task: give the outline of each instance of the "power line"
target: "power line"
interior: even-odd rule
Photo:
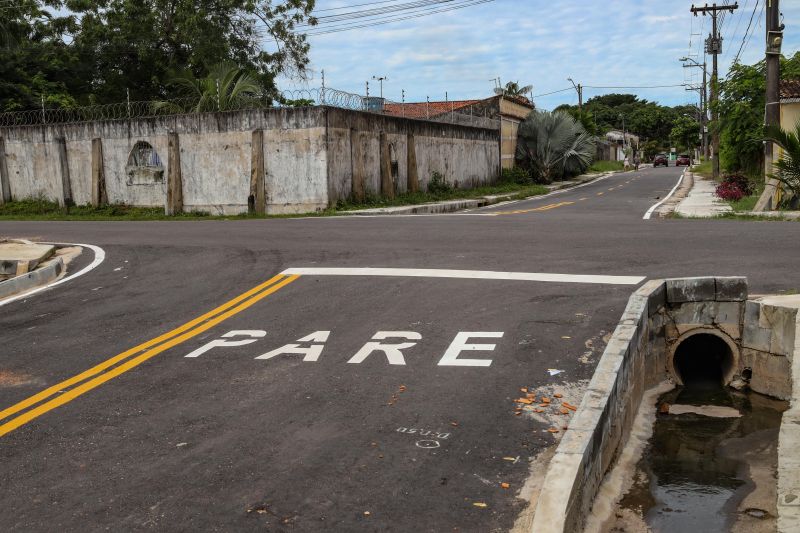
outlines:
[[[740,47],[732,63],[732,64],[736,64],[738,61],[742,52],[746,46],[746,42],[749,43],[748,33],[752,24],[755,13],[759,3],[759,0],[756,0],[747,28],[744,33]],[[762,15],[763,13],[763,5],[762,3]],[[755,33],[755,27],[753,31]]]
[[[341,13],[325,16],[315,17],[318,25],[370,17],[416,9],[422,7],[434,6],[453,2],[455,0],[418,0],[416,1],[377,8]],[[302,24],[299,26],[312,26],[309,24]]]
[[[305,32],[308,36],[320,35],[376,26],[406,20],[428,16],[433,14],[456,10],[477,5],[497,1],[495,0],[466,0],[449,7],[431,10],[426,10],[420,13],[398,17],[391,17],[384,19],[375,19],[356,24],[347,24],[322,28],[321,31],[313,31]]]
[[[399,0],[386,0],[382,1],[374,2],[369,2],[358,4],[353,4],[346,6],[335,7],[331,8],[319,9],[315,10],[315,12],[325,12],[349,9],[356,7],[360,7],[364,6],[384,4],[391,3],[398,1]]]
[[[569,87],[567,88],[558,90],[540,94],[535,95],[534,94],[532,98],[537,98],[568,91],[571,91],[575,89],[573,87]]]
[[[597,86],[583,85],[584,88],[603,89],[642,89],[661,88],[665,88],[682,87],[687,85],[683,82],[682,84],[662,85],[638,86]]]

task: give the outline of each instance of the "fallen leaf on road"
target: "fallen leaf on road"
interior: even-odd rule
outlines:
[[[510,457],[506,456],[508,457],[503,457],[503,460],[510,461],[514,462],[517,459],[514,457]]]
[[[553,396],[556,398],[561,398],[564,396],[560,393],[555,393]]]
[[[364,511],[363,515],[364,514],[365,516],[369,516],[372,514],[368,511]]]
[[[533,410],[535,411],[533,412],[540,413],[544,412],[544,409],[537,408]]]
[[[459,424],[456,422],[450,422],[450,425],[454,427],[457,427]]]
[[[550,376],[554,376],[556,375],[564,372],[563,370],[555,369],[547,369],[548,372]]]
[[[527,393],[528,392],[528,388],[524,387],[519,389],[521,390],[520,391],[524,393]]]
[[[520,398],[515,400],[516,403],[531,404],[533,403],[533,401],[529,399],[525,398]]]
[[[551,402],[550,398],[546,397],[542,397],[541,399],[541,403],[548,404]]]
[[[559,410],[559,412],[562,414],[568,414],[569,412],[568,408],[562,407]]]
[[[574,406],[568,403],[569,402],[562,401],[562,406],[570,410],[575,411],[577,410],[577,407]]]
[[[508,489],[510,486],[510,484],[505,482],[501,483],[500,482],[500,486],[504,489]]]
[[[488,507],[486,503],[480,502],[475,502],[474,501],[473,506],[480,508],[484,508]]]
[[[571,337],[569,336],[563,336],[560,338],[565,339],[571,339]]]
[[[546,430],[551,433],[558,433],[559,431],[558,429],[554,428],[550,428]]]
[[[521,415],[522,414],[521,411],[520,411],[513,413],[517,416]]]

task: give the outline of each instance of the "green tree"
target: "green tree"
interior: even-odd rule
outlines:
[[[765,62],[761,61],[753,65],[734,64],[731,68],[726,79],[719,82],[720,94],[718,102],[719,124],[710,126],[718,128],[720,139],[720,162],[722,167],[730,171],[742,171],[752,174],[760,174],[763,167],[763,147],[762,143],[765,100]],[[800,51],[788,59],[783,58],[781,62],[781,72],[783,80],[800,77]]]
[[[595,144],[593,139],[575,118],[564,112],[533,111],[519,126],[516,158],[531,174],[539,182],[548,183],[566,176],[579,174],[589,167],[595,155]]]
[[[679,116],[673,123],[673,127],[670,134],[670,140],[673,145],[681,150],[690,150],[699,144],[699,139],[700,127],[699,123],[695,120],[685,116]]]
[[[209,66],[230,62],[249,72],[264,92],[275,91],[274,80],[278,74],[303,72],[307,64],[309,47],[302,29],[317,23],[311,13],[316,0],[15,0],[3,9],[4,36],[0,50],[0,109],[37,107],[42,96],[51,101],[51,95],[59,95],[51,103],[95,104],[124,101],[128,95],[134,100],[166,99],[176,96],[176,87],[168,82],[187,71],[200,80],[209,74]]]
[[[497,95],[503,95],[513,97],[524,97],[527,99],[527,94],[530,93],[533,88],[533,85],[520,86],[518,81],[513,83],[513,81],[508,83],[503,87],[494,88]]]
[[[153,107],[156,111],[179,112],[190,112],[223,111],[234,110],[253,105],[258,102],[260,88],[255,78],[232,63],[226,62],[215,66],[210,69],[209,74],[202,78],[196,78],[188,71],[172,80],[171,84],[178,88],[180,96],[187,103],[183,104],[172,101],[163,101],[155,103]]]

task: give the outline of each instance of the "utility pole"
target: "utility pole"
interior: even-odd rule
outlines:
[[[683,62],[691,62],[691,64],[684,64],[683,68],[701,68],[703,72],[703,77],[702,88],[697,88],[691,87],[686,90],[698,90],[700,97],[700,120],[701,128],[702,148],[704,157],[708,160],[709,156],[709,149],[706,132],[707,126],[708,105],[707,86],[707,65],[705,61],[701,64],[688,56],[678,59]]]
[[[693,4],[690,10],[696,17],[700,12],[704,16],[708,14],[712,17],[712,34],[706,39],[705,46],[705,52],[713,56],[712,67],[710,104],[712,117],[712,172],[715,179],[719,178],[720,172],[719,149],[720,145],[719,136],[718,112],[716,104],[718,97],[718,56],[722,51],[722,37],[718,34],[717,17],[719,12],[728,11],[732,13],[739,7],[737,3],[719,6],[715,3],[710,6],[706,4],[702,7],[695,7]]]
[[[570,76],[567,80],[571,82],[578,95],[578,102],[579,112],[582,117],[582,89],[583,89],[581,84],[575,84],[575,83]]]
[[[779,0],[767,0],[766,11],[766,85],[765,126],[780,125],[779,85],[780,81],[780,52],[783,26],[779,21]],[[774,145],[770,141],[764,144],[765,152],[765,177],[773,172]]]
[[[380,82],[380,98],[383,99],[383,81],[388,79],[387,75],[382,77],[374,76],[371,78]]]

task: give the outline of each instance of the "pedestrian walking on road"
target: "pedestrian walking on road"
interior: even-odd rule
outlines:
[[[638,170],[641,162],[638,153],[634,155],[634,169],[637,170]]]
[[[624,170],[626,171],[630,170],[630,162],[628,156],[626,155],[623,162]]]

